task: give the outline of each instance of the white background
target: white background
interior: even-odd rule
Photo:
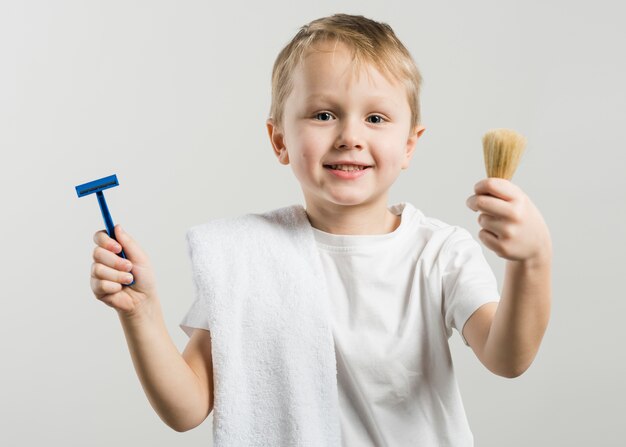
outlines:
[[[622,323],[626,309],[623,281],[626,274],[626,147],[623,136],[626,119],[626,31],[622,1],[527,1],[298,2],[269,0],[256,3],[192,1],[1,1],[0,6],[0,192],[1,196],[0,443],[4,446],[211,445],[211,418],[195,430],[180,435],[163,424],[149,405],[136,378],[115,311],[94,299],[89,286],[93,232],[104,227],[95,196],[78,199],[73,186],[116,173],[121,185],[105,193],[115,222],[123,225],[153,259],[168,329],[181,350],[188,339],[177,325],[193,299],[190,267],[185,244],[186,229],[214,217],[234,216],[302,202],[300,190],[290,170],[274,160],[264,126],[269,107],[271,69],[275,57],[300,26],[316,18],[338,12],[356,13],[389,23],[411,51],[424,77],[422,103],[424,132],[410,169],[395,183],[391,202],[410,201],[428,215],[478,232],[476,217],[464,204],[484,174],[480,138],[491,127],[513,127],[527,136],[528,148],[514,181],[537,203],[551,229],[554,243],[553,317],[539,354],[529,372],[515,380],[502,379],[486,371],[455,334],[451,340],[456,371],[477,446],[621,446],[626,438],[626,353]],[[485,249],[488,259],[502,285],[504,261]]]

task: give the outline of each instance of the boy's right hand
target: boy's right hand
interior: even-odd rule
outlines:
[[[91,288],[96,298],[117,310],[121,317],[131,318],[140,316],[147,312],[157,299],[156,294],[155,274],[148,258],[135,241],[116,224],[114,231],[118,242],[109,236],[105,230],[98,231],[94,235],[94,241],[97,245],[93,252],[93,261],[91,272]],[[117,255],[123,247],[126,259]],[[131,276],[135,282],[132,286],[126,286],[132,281]]]

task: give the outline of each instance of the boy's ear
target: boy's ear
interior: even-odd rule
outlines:
[[[266,125],[269,137],[275,154],[281,164],[288,165],[289,163],[289,156],[286,148],[284,142],[284,136],[282,132],[275,124],[272,119],[267,119]]]
[[[425,130],[425,126],[421,126],[417,125],[412,133],[411,132],[407,141],[406,150],[406,157],[402,165],[402,169],[408,169],[410,161],[415,150],[417,142]]]

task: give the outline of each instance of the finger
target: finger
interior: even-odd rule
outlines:
[[[479,211],[494,216],[499,216],[501,217],[507,215],[511,203],[494,196],[485,194],[481,194],[479,195],[474,195],[469,197],[466,202],[467,206],[474,211]]]
[[[114,269],[105,265],[98,263],[92,263],[91,276],[98,280],[102,280],[110,282],[115,282],[121,284],[129,284],[132,282],[133,278],[132,274],[127,272],[122,272]]]
[[[96,246],[92,256],[94,261],[98,263],[103,264],[116,270],[130,272],[133,266],[132,262],[127,259],[122,258],[116,254],[99,246]]]
[[[108,235],[108,234],[104,229],[95,233],[93,239],[95,243],[99,246],[108,250],[114,253],[119,253],[122,249],[121,245],[116,241]]]
[[[141,264],[147,264],[147,257],[145,254],[131,236],[123,230],[119,224],[115,226],[115,234],[118,241],[122,246],[124,250],[125,255],[131,262]]]
[[[129,302],[128,297],[123,294],[118,292],[119,293],[115,293],[107,295],[101,299],[104,303],[117,310],[128,311],[132,309],[133,305]]]
[[[122,290],[123,287],[120,283],[99,279],[92,276],[90,279],[91,288],[94,293],[97,299],[104,301],[103,298],[108,295],[116,293]]]
[[[478,234],[479,238],[483,243],[487,247],[491,250],[499,254],[500,250],[499,240],[497,236],[489,231],[482,228]]]
[[[477,195],[484,194],[488,194],[499,198],[503,200],[510,201],[519,195],[520,191],[519,187],[508,180],[494,177],[490,177],[482,180],[475,184],[474,190]]]
[[[506,222],[505,220],[497,217],[492,216],[487,214],[481,213],[478,218],[478,222],[481,227],[485,230],[494,235],[499,239],[508,236],[508,232]]]

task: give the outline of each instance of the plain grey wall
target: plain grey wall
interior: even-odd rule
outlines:
[[[626,236],[626,161],[623,128],[626,118],[626,32],[623,2],[527,1],[419,2],[297,2],[270,0],[258,3],[191,1],[62,1],[3,1],[0,5],[0,161],[2,309],[0,313],[0,445],[128,446],[210,445],[211,418],[194,431],[179,435],[165,426],[151,409],[136,378],[115,312],[93,298],[89,285],[93,233],[103,227],[95,197],[77,199],[73,186],[116,172],[121,185],[106,194],[114,220],[134,236],[153,259],[167,325],[181,350],[188,339],[177,325],[192,301],[192,283],[185,243],[185,229],[212,218],[258,212],[303,201],[291,171],[275,162],[263,125],[269,108],[271,66],[279,50],[306,21],[337,12],[357,13],[389,23],[412,52],[424,76],[423,123],[427,128],[410,168],[395,185],[391,201],[410,201],[429,215],[478,233],[477,216],[464,205],[475,183],[484,176],[480,138],[491,127],[512,127],[525,134],[530,143],[515,180],[542,210],[555,240],[553,318],[537,359],[526,375],[514,380],[498,378],[483,368],[455,334],[451,341],[456,370],[477,446],[621,446],[626,438],[626,354],[622,324],[626,308],[624,288]],[[504,261],[484,249],[501,285]]]

